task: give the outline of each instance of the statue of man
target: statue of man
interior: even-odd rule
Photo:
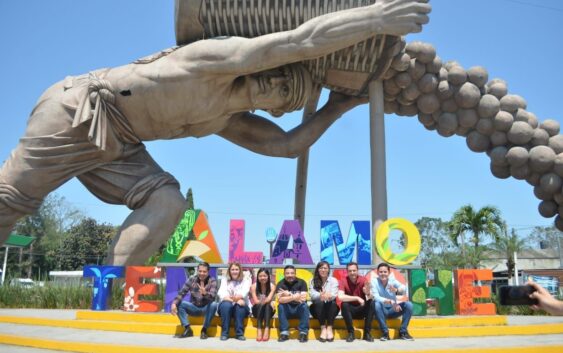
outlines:
[[[266,35],[250,39],[235,37],[202,40],[183,47],[168,49],[154,56],[115,68],[98,70],[82,76],[68,77],[45,91],[30,116],[25,134],[0,171],[0,244],[6,240],[13,226],[20,217],[34,212],[47,194],[73,177],[77,177],[92,193],[105,202],[126,205],[133,210],[123,224],[111,247],[108,262],[117,265],[141,264],[167,239],[185,210],[185,200],[174,177],[162,170],[145,149],[143,141],[215,134],[257,153],[273,156],[296,157],[317,140],[343,113],[366,100],[332,93],[326,105],[304,123],[286,133],[272,122],[251,113],[256,109],[266,110],[275,116],[303,108],[312,87],[310,73],[296,62],[317,58],[378,34],[400,35],[420,31],[430,10],[427,0],[380,0],[371,6],[346,10],[311,19],[294,30]]]

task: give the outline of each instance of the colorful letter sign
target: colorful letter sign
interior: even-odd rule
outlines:
[[[178,294],[178,293],[182,288],[187,279],[186,273],[184,267],[166,267],[166,285],[164,303],[164,312],[170,312],[172,302]],[[184,296],[183,300],[189,301],[190,296],[190,291]]]
[[[420,251],[420,235],[415,225],[407,220],[399,218],[393,218],[386,221],[380,225],[377,231],[375,243],[377,251],[380,256],[384,261],[394,265],[405,265],[410,263],[416,259]],[[396,254],[392,251],[389,237],[390,232],[395,229],[401,231],[406,238],[406,248],[402,253]]]
[[[300,264],[313,264],[313,263],[306,240],[301,228],[300,223],[296,220],[285,220],[274,247],[273,254],[270,260],[270,264],[283,264],[285,259],[293,259]],[[290,239],[293,239],[293,249],[288,248]]]
[[[255,252],[247,252],[244,250],[245,230],[245,224],[244,220],[231,220],[230,223],[229,250],[229,262],[237,262],[245,264],[259,264],[263,262],[263,253],[259,251]]]
[[[139,266],[129,266],[126,271],[126,283],[124,297],[124,310],[128,311],[151,312],[156,312],[160,310],[160,302],[155,300],[141,300],[140,296],[147,295],[154,296],[158,294],[158,285],[153,283],[144,284],[142,280],[146,278],[161,278],[161,267]]]
[[[177,258],[185,244],[188,239],[188,237],[194,226],[196,218],[200,212],[199,210],[188,209],[185,212],[183,217],[180,221],[171,237],[167,242],[162,258],[159,260],[162,262],[176,262]]]
[[[191,256],[199,257],[200,259],[209,263],[222,263],[223,261],[218,249],[215,239],[208,223],[207,218],[204,212],[196,209],[196,219],[193,228],[193,232],[196,239],[186,241],[178,257],[177,261],[180,261],[184,258]]]
[[[91,309],[96,311],[107,310],[108,293],[109,295],[113,278],[122,278],[124,275],[125,267],[121,266],[85,266],[83,269],[83,277],[94,277],[93,282],[93,297],[91,307]]]
[[[336,246],[337,252],[340,264],[347,264],[353,260],[354,250],[357,249],[357,262],[361,265],[367,265],[371,264],[371,234],[369,221],[353,221],[351,226],[346,244],[344,243],[342,234],[338,222],[334,220],[322,220],[321,223],[320,239],[321,243],[321,260],[326,261],[330,264],[334,264],[334,257],[333,242]]]
[[[426,282],[426,271],[422,269],[414,269],[409,271],[409,291],[411,294],[411,301],[413,304],[413,315],[422,316],[426,315],[427,311],[426,298],[433,298],[437,299],[436,311],[438,315],[454,315],[452,280],[452,271],[446,270],[439,270],[435,272],[435,286],[427,287]]]
[[[489,269],[475,269],[461,270],[455,270],[456,286],[457,314],[461,315],[495,315],[496,311],[496,307],[494,303],[482,303],[478,304],[473,301],[474,298],[490,298],[491,292],[489,286],[474,286],[474,282],[479,281],[492,281],[492,271]]]

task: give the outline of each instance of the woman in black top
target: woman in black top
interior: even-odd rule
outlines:
[[[258,270],[256,283],[251,286],[250,292],[251,298],[253,302],[252,311],[253,316],[257,319],[257,341],[268,341],[269,339],[271,319],[275,312],[272,299],[275,293],[275,285],[271,283],[270,273],[268,269],[262,268]],[[265,331],[261,331],[263,327]]]

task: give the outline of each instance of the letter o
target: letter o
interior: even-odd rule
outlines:
[[[420,253],[421,243],[421,239],[419,231],[413,223],[407,220],[400,218],[392,218],[381,224],[377,230],[375,242],[377,251],[382,260],[394,265],[406,265],[414,261]],[[389,237],[391,230],[400,230],[406,238],[406,249],[401,253],[396,254],[392,251]]]

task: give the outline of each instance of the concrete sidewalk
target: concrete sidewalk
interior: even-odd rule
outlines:
[[[93,345],[109,345],[119,352],[135,352],[141,347],[154,348],[154,352],[177,350],[188,351],[257,352],[317,352],[321,350],[327,352],[348,352],[381,351],[410,352],[462,350],[466,353],[490,351],[505,352],[563,352],[563,334],[478,337],[435,338],[418,339],[413,342],[394,340],[386,342],[377,341],[372,343],[359,340],[350,343],[340,340],[330,343],[322,343],[312,340],[303,344],[293,340],[282,344],[275,341],[259,342],[250,339],[244,342],[233,339],[221,342],[217,337],[201,341],[198,337],[183,339],[174,338],[170,335],[88,330],[56,327],[0,323],[0,336],[20,337],[31,342],[45,340],[50,340],[70,343],[69,347],[78,347],[82,343]],[[0,316],[17,316],[62,319],[74,319],[76,310],[0,309]],[[513,316],[508,319],[508,326],[537,324],[562,323],[563,317],[519,317]],[[21,347],[5,350],[0,346],[1,352],[24,352]],[[109,347],[99,351],[110,352]],[[35,349],[28,352],[41,352]],[[66,348],[67,352],[73,348]],[[513,350],[512,347],[521,347]]]

